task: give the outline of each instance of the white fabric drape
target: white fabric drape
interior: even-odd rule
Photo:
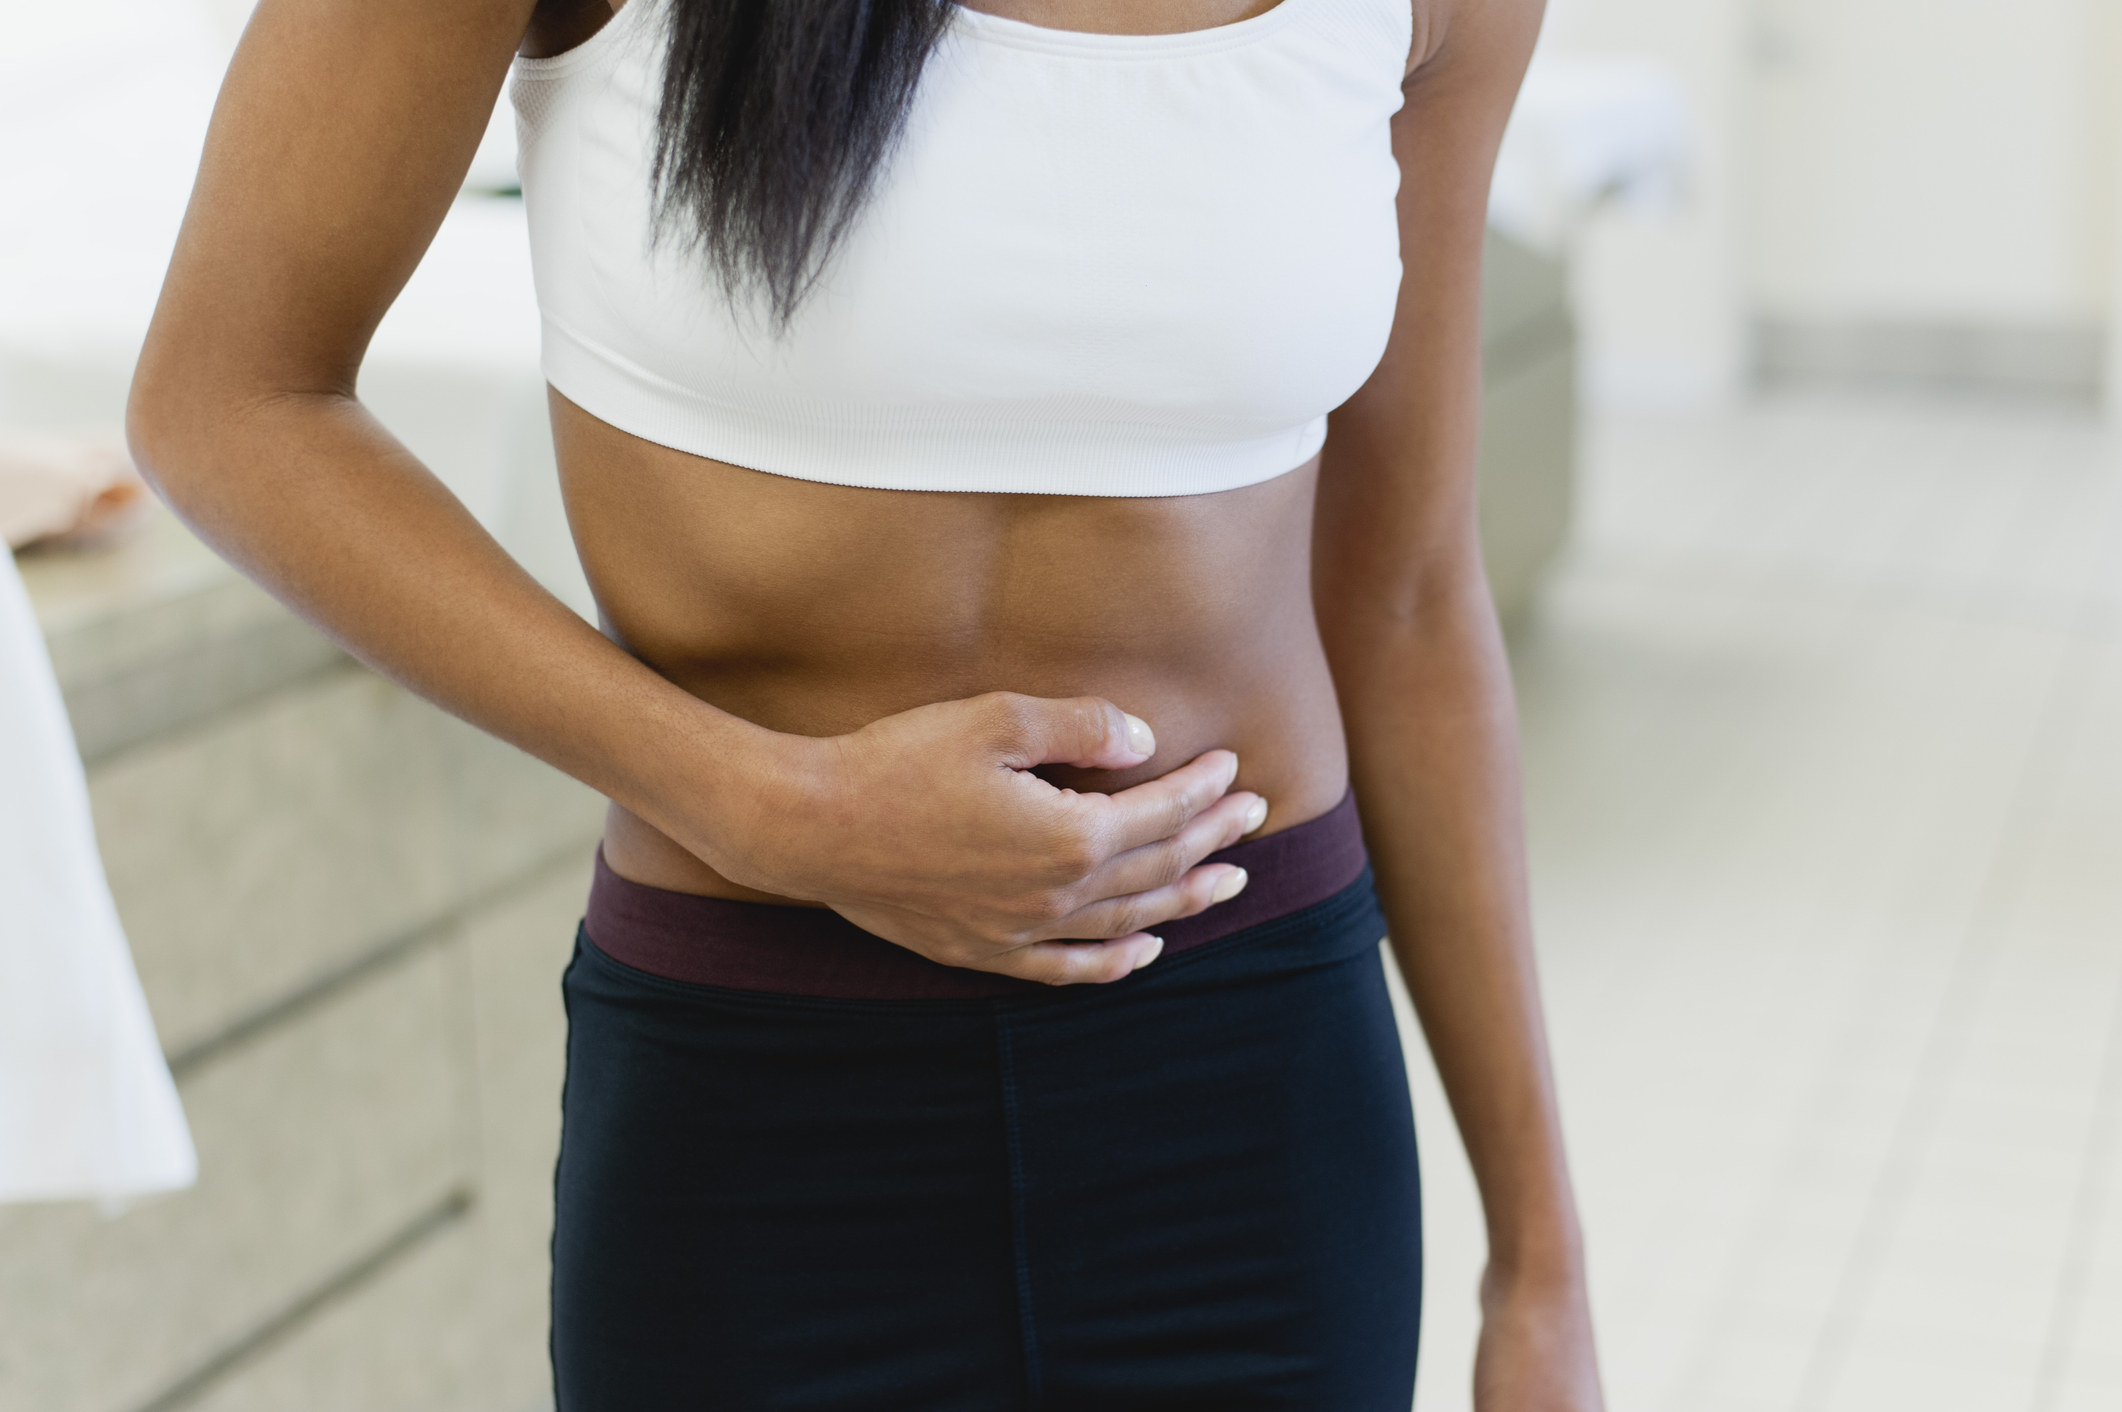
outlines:
[[[49,659],[12,556],[0,549],[0,1201],[124,1197],[191,1185],[197,1161],[174,1084],[164,1061],[96,848],[85,781]]]

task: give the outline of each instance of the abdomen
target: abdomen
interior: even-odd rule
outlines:
[[[861,489],[779,477],[674,452],[620,433],[555,396],[555,425],[570,520],[607,629],[633,653],[700,699],[771,729],[810,735],[840,734],[911,707],[1001,690],[1045,696],[1103,695],[1152,723],[1160,749],[1150,762],[1129,772],[1040,771],[1057,782],[1085,790],[1115,790],[1165,772],[1213,747],[1237,751],[1241,786],[1270,800],[1269,832],[1326,812],[1347,789],[1341,724],[1310,604],[1309,543],[1316,462],[1260,484],[1214,494],[1160,499],[1084,498]],[[751,897],[633,816],[615,810],[605,854],[614,870],[651,886]]]

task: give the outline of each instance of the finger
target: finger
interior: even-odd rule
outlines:
[[[1237,756],[1228,750],[1213,750],[1157,778],[1107,796],[1084,795],[1084,807],[1091,811],[1098,839],[1109,857],[1171,837],[1230,790],[1238,769]]]
[[[1095,870],[1072,892],[1084,905],[1176,884],[1212,853],[1231,846],[1264,823],[1268,809],[1265,799],[1250,791],[1234,791],[1218,799],[1170,837],[1115,855]]]
[[[1174,885],[1093,903],[1046,929],[1053,937],[1094,939],[1128,936],[1203,912],[1216,903],[1227,901],[1241,893],[1249,880],[1245,869],[1230,864],[1208,864],[1194,869]]]
[[[1128,768],[1143,763],[1155,753],[1155,738],[1148,724],[1101,697],[1051,699],[996,692],[988,699],[998,718],[998,743],[1004,763],[1017,770],[1052,763],[1104,769]]]
[[[1004,963],[992,968],[997,972],[1052,985],[1099,984],[1119,980],[1155,960],[1165,947],[1161,938],[1138,932],[1105,941],[1042,941],[1013,950]]]

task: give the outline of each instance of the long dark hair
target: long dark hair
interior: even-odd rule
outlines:
[[[922,69],[949,21],[950,0],[668,0],[669,32],[654,165],[659,231],[675,230],[698,251],[733,296],[746,289],[764,294],[775,323],[785,325],[860,210],[904,126]]]

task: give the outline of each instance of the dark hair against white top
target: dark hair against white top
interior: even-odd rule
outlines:
[[[680,231],[732,292],[748,283],[764,289],[776,320],[785,324],[859,210],[905,121],[926,60],[949,23],[949,0],[671,0],[653,171],[662,225]]]

